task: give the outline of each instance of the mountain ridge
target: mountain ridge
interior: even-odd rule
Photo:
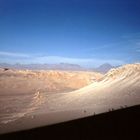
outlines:
[[[0,63],[0,67],[3,68],[19,69],[27,70],[25,69],[32,70],[65,70],[80,71],[92,71],[99,72],[103,74],[107,73],[110,69],[115,68],[120,66],[112,66],[111,64],[107,63],[105,63],[95,68],[89,68],[83,67],[77,64],[64,63],[52,64],[12,64],[4,63]]]

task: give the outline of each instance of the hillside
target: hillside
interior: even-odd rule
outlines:
[[[37,92],[37,91],[42,92],[51,93],[66,92],[75,90],[81,88],[90,84],[100,79],[103,75],[99,73],[92,72],[76,71],[61,71],[47,70],[49,71],[42,70],[38,71],[26,70],[14,70],[10,69],[6,71],[3,70],[5,69],[0,69],[0,95],[9,94],[29,94]]]
[[[53,99],[53,101],[58,101],[57,105],[56,107],[54,102],[51,102],[50,107],[57,110],[61,109],[65,109],[72,108],[72,106],[77,109],[86,108],[92,107],[92,111],[94,109],[98,111],[99,108],[106,108],[117,107],[123,105],[132,105],[140,103],[140,94],[139,96],[140,88],[140,64],[132,64],[130,65],[126,65],[122,67],[110,70],[103,78],[98,81],[100,82],[96,82],[88,86],[78,90],[70,93],[71,94],[64,94],[57,96],[52,96],[48,97],[50,98],[49,100]],[[65,106],[62,105],[65,104]]]
[[[116,110],[122,108],[140,104],[140,64],[130,64],[114,69],[110,70],[108,73],[101,78],[91,84],[87,86],[74,91],[56,94],[49,94],[45,91],[41,92],[36,92],[30,96],[17,96],[11,99],[11,103],[9,107],[8,114],[7,112],[0,118],[0,122],[1,131],[4,132],[19,130],[31,128],[41,126],[57,123],[84,117],[98,114],[112,110]],[[1,100],[1,107],[2,105],[5,112],[8,105],[2,104],[2,97]],[[3,98],[3,104],[8,98],[7,97]],[[72,83],[77,83],[75,79],[73,79]],[[14,103],[13,105],[12,107],[12,103]],[[15,109],[15,111],[11,110]],[[24,123],[24,125],[20,124]]]

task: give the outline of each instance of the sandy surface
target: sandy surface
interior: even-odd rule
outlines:
[[[122,67],[115,69],[110,70],[106,75],[99,80],[85,87],[75,91],[63,93],[55,94],[48,94],[44,91],[40,92],[36,92],[35,94],[29,94],[11,95],[11,98],[5,95],[0,95],[3,96],[0,100],[1,105],[1,109],[4,113],[4,104],[5,102],[9,103],[9,112],[5,112],[6,115],[0,116],[0,131],[1,133],[20,130],[25,129],[31,128],[39,126],[47,125],[55,123],[74,119],[92,115],[105,112],[111,109],[116,109],[129,106],[136,105],[140,104],[140,64],[133,64],[129,65],[126,65]],[[10,105],[14,102],[14,106]],[[27,106],[21,106],[24,104]],[[14,110],[15,107],[18,110]]]

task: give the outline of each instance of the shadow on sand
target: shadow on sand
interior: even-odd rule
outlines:
[[[121,110],[109,110],[110,112],[85,118],[62,123],[44,127],[37,128],[29,130],[12,133],[1,135],[0,138],[1,140],[4,139],[14,140],[19,139],[17,140],[26,139],[34,139],[32,140],[39,139],[37,140],[46,139],[51,140],[55,139],[59,140],[75,140],[73,139],[79,140],[83,140],[92,139],[90,140],[97,139],[106,139],[119,140],[121,139],[126,140],[130,139],[132,140],[140,138],[140,105],[131,107],[123,108],[119,109]]]

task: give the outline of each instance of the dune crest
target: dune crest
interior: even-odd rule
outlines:
[[[125,78],[129,76],[136,75],[140,74],[140,64],[138,63],[136,64],[129,64],[125,65],[122,67],[116,68],[115,70],[114,68],[109,71],[104,77],[107,78],[114,78],[114,79],[118,77],[125,77]]]

